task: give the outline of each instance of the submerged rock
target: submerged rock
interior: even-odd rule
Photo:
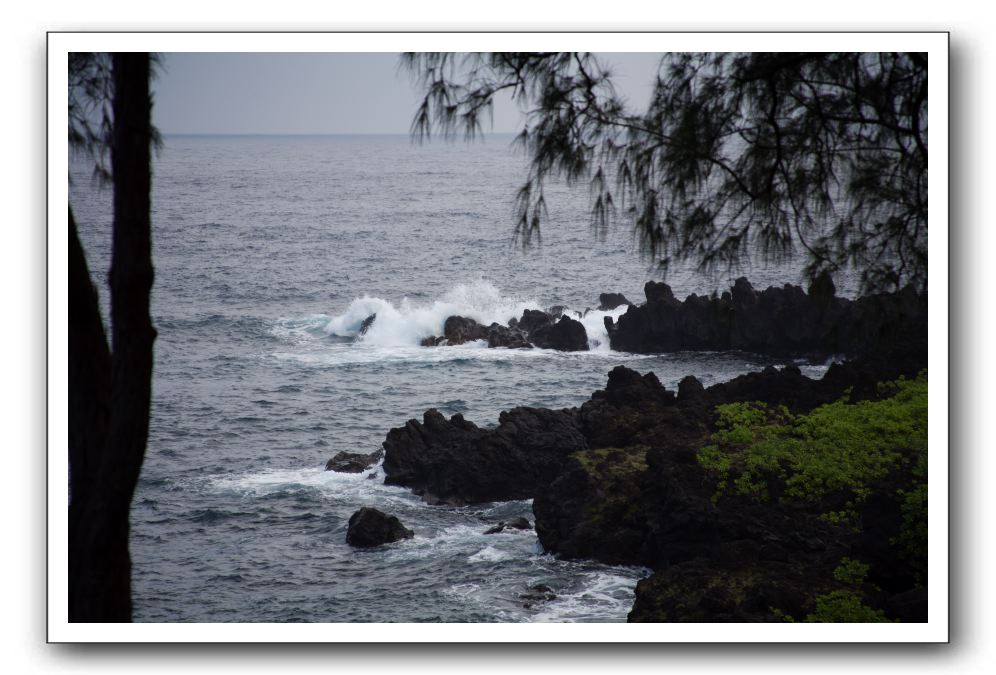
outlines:
[[[325,467],[325,471],[333,471],[345,473],[362,473],[370,467],[380,461],[383,456],[383,449],[370,454],[351,453],[342,451],[338,453],[328,461]]]
[[[527,592],[519,595],[519,597],[524,600],[523,607],[527,609],[531,608],[536,603],[548,602],[557,598],[557,596],[550,587],[544,584],[536,584],[528,588]]]
[[[373,508],[363,507],[354,513],[349,520],[346,542],[350,545],[356,547],[372,547],[414,537],[414,532],[406,528],[399,519]]]
[[[528,519],[520,516],[509,521],[501,521],[496,525],[485,531],[484,534],[497,534],[507,529],[526,530],[531,530],[532,526]]]

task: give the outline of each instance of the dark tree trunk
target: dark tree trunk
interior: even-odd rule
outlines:
[[[73,214],[69,209],[69,355],[68,359],[70,495],[69,522],[69,611],[71,619],[87,613],[83,608],[93,603],[82,597],[89,594],[94,582],[88,579],[92,565],[86,563],[88,546],[85,541],[89,528],[84,527],[84,508],[91,502],[97,468],[103,463],[110,413],[111,357],[100,315],[97,293],[91,281],[86,259],[79,239]]]
[[[149,84],[150,62],[146,53],[113,54],[114,100],[114,129],[111,150],[114,191],[113,247],[110,273],[112,348],[109,352],[94,292],[72,219],[71,223],[70,290],[70,549],[69,617],[71,621],[131,621],[129,535],[129,511],[144,456],[148,432],[155,331],[151,323],[149,308],[152,281],[150,203],[150,143],[151,137]]]

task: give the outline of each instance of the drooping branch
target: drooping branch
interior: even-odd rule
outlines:
[[[515,142],[531,159],[528,177],[517,198],[515,235],[527,244],[538,231],[543,218],[543,182],[553,175],[572,183],[587,180],[591,195],[592,221],[600,234],[619,203],[633,224],[645,254],[666,264],[693,258],[706,272],[718,264],[736,265],[757,253],[781,257],[800,245],[807,257],[809,275],[853,265],[863,272],[865,291],[908,282],[926,285],[926,59],[920,54],[664,54],[649,109],[641,115],[627,111],[616,97],[609,74],[590,53],[501,53],[469,55],[459,67],[455,55],[406,55],[405,62],[427,90],[413,126],[423,138],[433,129],[449,136],[462,127],[469,137],[479,131],[479,112],[498,92],[510,90],[526,112],[527,124]],[[614,174],[618,199],[609,189]]]

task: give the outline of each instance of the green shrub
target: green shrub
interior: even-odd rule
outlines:
[[[784,481],[784,500],[818,501],[831,493],[843,493],[848,499],[844,509],[823,514],[826,520],[838,523],[853,521],[861,504],[870,494],[870,483],[887,475],[892,469],[916,463],[913,473],[919,483],[902,495],[908,504],[909,531],[901,544],[915,549],[920,540],[921,516],[926,506],[927,394],[927,375],[923,372],[918,378],[879,385],[891,398],[850,404],[842,400],[819,407],[805,415],[793,416],[783,407],[771,407],[758,402],[717,405],[717,429],[697,455],[700,465],[716,474],[717,486],[714,501],[729,491],[762,501],[769,498],[769,479],[776,477]]]
[[[863,604],[859,595],[853,591],[847,590],[838,590],[822,595],[816,597],[816,610],[805,618],[805,622],[814,623],[882,623],[891,622],[882,611]]]
[[[834,571],[834,578],[841,583],[858,586],[863,582],[869,570],[869,565],[846,557],[841,559],[840,563]]]

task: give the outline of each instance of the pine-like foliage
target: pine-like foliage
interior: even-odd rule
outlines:
[[[411,128],[419,141],[434,134],[476,136],[491,113],[494,97],[506,91],[527,112],[527,123],[516,141],[530,158],[530,169],[517,198],[515,236],[525,245],[538,235],[546,210],[543,185],[551,176],[590,184],[593,227],[602,235],[618,212],[630,220],[644,252],[665,270],[678,260],[694,260],[704,272],[734,268],[758,255],[774,262],[802,252],[808,277],[853,266],[861,272],[863,291],[887,290],[911,283],[925,291],[927,276],[927,58],[925,54],[867,53],[676,53],[663,55],[647,111],[629,111],[612,85],[611,73],[588,53],[407,53],[401,59],[424,93]]]

